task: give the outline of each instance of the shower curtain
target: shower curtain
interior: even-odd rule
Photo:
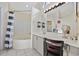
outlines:
[[[13,38],[14,26],[14,19],[15,21],[14,16],[15,15],[13,11],[9,11],[8,14],[8,20],[7,27],[6,31],[4,45],[5,43],[5,48],[9,48],[7,49],[12,48],[13,42]]]

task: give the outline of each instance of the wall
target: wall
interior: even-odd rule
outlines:
[[[9,5],[9,9],[11,10],[22,11],[31,10],[32,8],[31,9],[31,5],[28,1],[28,3],[26,2],[10,2]],[[29,5],[27,8],[26,5]]]
[[[25,39],[23,40],[27,39],[31,39],[31,11],[26,11],[22,12],[15,12],[15,18],[14,31],[14,39],[19,39],[20,40]]]

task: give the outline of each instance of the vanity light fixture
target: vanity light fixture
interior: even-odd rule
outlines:
[[[52,7],[44,11],[44,13],[46,13],[52,10],[53,9],[54,9],[66,3],[64,2],[60,2],[62,3],[58,3],[56,4]]]
[[[58,3],[54,4],[57,5],[58,5]]]
[[[50,11],[52,8],[53,7],[49,7],[48,11]]]
[[[48,12],[48,8],[47,10],[46,8],[45,13]]]

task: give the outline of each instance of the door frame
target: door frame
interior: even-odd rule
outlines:
[[[0,7],[0,49],[1,51],[4,47],[4,42],[3,37],[4,39],[3,32],[3,9],[4,8]]]

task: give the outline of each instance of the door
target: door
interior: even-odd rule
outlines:
[[[33,48],[38,51],[42,56],[43,54],[43,38],[39,37],[40,36],[33,35],[33,39],[32,44],[33,44]]]

